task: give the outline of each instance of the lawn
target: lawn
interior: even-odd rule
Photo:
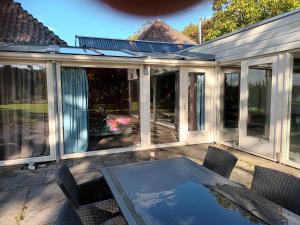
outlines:
[[[21,110],[26,111],[32,113],[48,113],[48,104],[46,103],[17,103],[13,104],[10,104],[0,105],[0,110]]]

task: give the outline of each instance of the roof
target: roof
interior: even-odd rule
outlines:
[[[159,19],[157,19],[146,29],[137,37],[138,40],[157,41],[164,42],[168,42],[184,44],[197,45],[197,43],[193,40],[187,36],[178,31]]]
[[[116,39],[106,38],[88,37],[82,36],[76,36],[80,47],[86,47],[93,48],[101,50],[125,50],[135,52],[139,52],[162,53],[174,53],[193,46],[195,45],[183,44],[173,43],[161,42],[147,41],[135,40],[137,41],[131,40]]]
[[[229,33],[223,35],[211,40],[205,42],[199,45],[199,43],[197,46],[193,46],[186,51],[188,51],[192,49],[206,45],[214,42],[239,33],[258,27],[262,25],[267,24],[272,22],[289,16],[295,14],[300,13],[300,8],[299,8],[276,16],[266,19],[254,24],[249,25],[245,27],[241,28]],[[185,51],[185,50],[186,49],[182,50]]]
[[[25,10],[22,7],[20,3],[16,3],[12,0],[0,0],[0,42],[18,43],[39,44],[53,44],[62,46],[66,46],[68,44],[63,40],[61,39],[35,18]]]
[[[26,53],[42,53],[49,54],[78,55],[96,56],[111,57],[116,57],[139,58],[148,58],[163,59],[186,60],[193,60],[210,61],[214,61],[214,55],[196,53],[190,54],[165,53],[154,53],[134,52],[127,50],[100,50],[92,48],[85,48],[73,46],[68,46],[46,45],[40,45],[12,43],[6,43],[0,42],[0,52],[7,53],[11,52]]]

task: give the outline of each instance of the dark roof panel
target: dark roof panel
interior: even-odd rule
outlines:
[[[78,37],[80,47],[92,47],[97,49],[110,50],[131,50],[131,47],[129,42],[125,40],[111,39],[105,39],[105,41],[102,40],[97,38],[84,38]]]
[[[135,52],[169,53],[174,53],[187,48],[194,46],[195,45],[184,44],[170,43],[166,42],[144,41],[137,40],[137,41],[126,40],[116,39],[102,38],[88,37],[80,36],[76,36],[77,39],[80,47],[84,47],[93,48],[101,50],[127,50]]]

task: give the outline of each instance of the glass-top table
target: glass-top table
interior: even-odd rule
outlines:
[[[242,225],[259,224],[300,224],[300,220],[298,216],[274,204],[267,200],[255,195],[248,190],[229,180],[211,171],[184,157],[178,157],[166,159],[111,167],[100,169],[111,190],[126,220],[129,225],[195,225],[238,224]]]

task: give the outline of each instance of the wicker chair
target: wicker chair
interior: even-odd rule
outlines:
[[[112,218],[108,220],[104,221],[99,220],[99,216],[100,218],[102,217],[101,213],[99,214],[95,213],[92,215],[87,211],[88,213],[79,215],[77,211],[73,208],[72,204],[67,200],[62,207],[59,213],[56,221],[56,225],[128,225],[123,217],[124,216],[119,215]]]
[[[112,195],[103,177],[100,177],[78,185],[76,181],[70,171],[66,165],[61,165],[56,174],[56,180],[58,185],[61,189],[65,195],[71,202],[76,208],[82,205],[93,203],[109,199],[112,199]]]
[[[224,177],[229,178],[233,168],[238,160],[239,159],[232,154],[226,151],[219,148],[213,146],[209,146],[208,149],[207,153],[204,160],[203,166],[215,172]]]
[[[83,224],[79,216],[75,210],[71,205],[69,201],[66,201],[63,205],[59,212],[56,222],[56,225],[83,225]]]
[[[255,166],[255,169],[251,189],[253,191],[267,199],[295,213],[300,215],[300,179],[288,174],[278,171],[258,166]]]

